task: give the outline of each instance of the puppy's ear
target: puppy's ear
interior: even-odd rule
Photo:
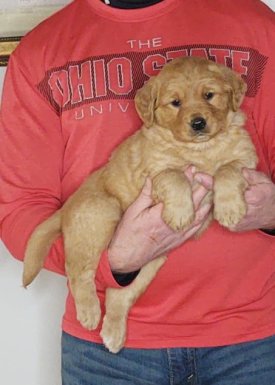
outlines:
[[[239,74],[233,73],[233,75],[231,81],[231,88],[230,92],[232,107],[233,111],[237,111],[241,105],[245,95],[246,94],[247,86],[245,82]]]
[[[247,86],[245,82],[239,74],[230,69],[226,67],[224,69],[224,73],[226,81],[228,84],[228,89],[230,97],[230,102],[232,110],[236,112],[240,107],[244,98],[247,88]]]
[[[137,91],[135,98],[135,103],[136,109],[145,126],[149,128],[154,122],[154,115],[156,102],[157,98],[158,90],[157,82],[155,77],[151,77],[144,85],[142,88]]]
[[[208,67],[209,70],[213,72],[220,73],[222,76],[227,86],[227,90],[229,93],[229,101],[231,109],[236,112],[241,105],[245,95],[247,88],[247,86],[245,82],[239,74],[226,66],[219,64],[215,64],[211,63]]]

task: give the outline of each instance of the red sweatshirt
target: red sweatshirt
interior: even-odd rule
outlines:
[[[156,74],[166,62],[177,56],[201,55],[229,66],[240,73],[247,82],[248,88],[243,107],[248,116],[247,127],[257,148],[260,159],[259,167],[275,181],[275,15],[258,0],[166,0],[154,6],[135,10],[114,9],[97,0],[76,0],[40,25],[27,35],[11,57],[4,86],[0,127],[0,207],[1,237],[13,256],[22,260],[27,240],[36,225],[61,206],[71,193],[75,191],[88,174],[106,162],[115,146],[141,126],[132,101],[136,90],[152,75]],[[199,240],[191,240],[171,253],[168,260],[148,289],[130,312],[126,345],[130,347],[144,347],[211,346],[229,344],[266,337],[275,333],[275,238],[260,231],[234,234],[214,223]],[[77,320],[72,296],[69,292],[63,322],[63,329],[70,334],[88,340],[101,341],[97,330],[90,332],[82,328]],[[97,275],[98,292],[103,304],[104,290],[107,286],[118,286],[110,271],[107,256],[103,254]],[[46,268],[64,274],[64,255],[61,239],[54,244],[46,263]]]

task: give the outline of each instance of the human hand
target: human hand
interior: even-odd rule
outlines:
[[[195,209],[195,219],[187,229],[183,231],[176,232],[164,223],[161,216],[163,207],[162,203],[157,204],[152,206],[153,203],[151,195],[152,189],[152,182],[148,178],[139,196],[126,211],[123,216],[114,235],[108,250],[109,261],[112,271],[118,273],[126,273],[138,270],[148,262],[161,255],[165,255],[166,253],[179,246],[195,235],[197,231],[201,228],[208,216],[211,210],[211,204],[202,202],[204,198],[213,185],[213,180],[211,176],[200,173],[194,174],[193,168],[189,167],[185,173],[193,187],[197,186],[194,190],[192,195]]]
[[[230,230],[238,232],[259,229],[275,229],[275,185],[264,173],[245,168],[243,170],[243,174],[249,185],[245,193],[245,198],[247,206],[247,210],[246,214],[238,224],[230,229]]]

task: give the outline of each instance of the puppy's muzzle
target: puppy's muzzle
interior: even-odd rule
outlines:
[[[199,116],[192,119],[190,124],[193,130],[198,133],[202,131],[206,128],[207,124],[207,122],[203,117]]]

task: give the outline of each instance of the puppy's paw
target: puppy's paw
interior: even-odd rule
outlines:
[[[214,218],[223,226],[229,228],[238,224],[244,216],[246,213],[246,205],[244,201],[235,199],[237,200],[224,200],[221,202],[215,202],[214,209]]]
[[[194,209],[193,204],[191,200],[189,202],[187,199],[185,203],[181,202],[180,205],[173,204],[165,204],[162,215],[162,217],[165,223],[175,231],[180,231],[185,229],[193,222],[194,218]]]
[[[100,304],[98,298],[94,298],[93,300],[91,299],[86,299],[86,301],[84,301],[76,303],[77,320],[80,322],[83,327],[89,330],[93,330],[96,329],[99,323],[101,317],[101,313]]]
[[[115,317],[113,318],[105,314],[103,321],[103,325],[100,334],[104,344],[109,351],[113,353],[118,353],[123,347],[125,342],[126,336],[126,317]]]

